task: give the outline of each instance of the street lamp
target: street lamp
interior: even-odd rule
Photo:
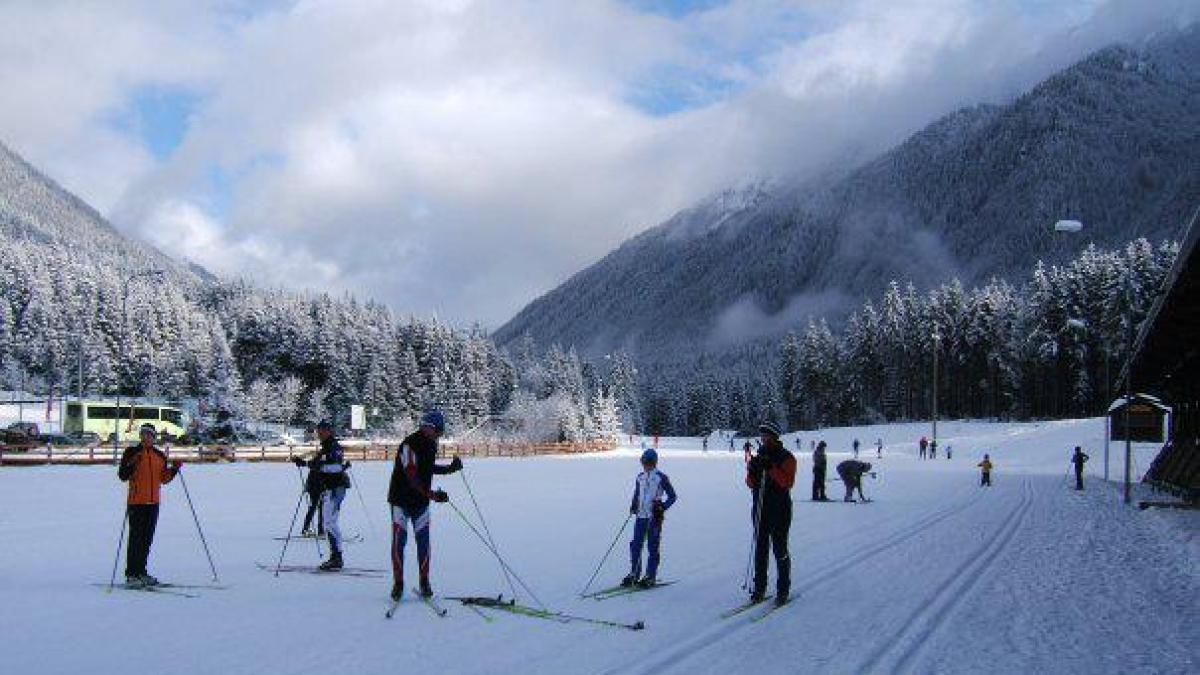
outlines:
[[[1131,503],[1132,447],[1130,421],[1130,410],[1132,403],[1132,362],[1134,342],[1133,316],[1132,267],[1127,267],[1124,280],[1126,337],[1125,363],[1124,370],[1125,388],[1123,421],[1125,436],[1125,461],[1123,501],[1127,504]],[[1069,233],[1079,233],[1083,227],[1079,220],[1058,220],[1053,227],[1056,232]],[[1107,479],[1108,460],[1106,443],[1105,474]]]
[[[938,353],[940,346],[941,335],[935,331],[931,337],[933,341],[933,368],[932,381],[933,385],[932,390],[932,447],[936,449],[938,413]]]
[[[121,328],[119,346],[119,362],[122,366],[126,366],[127,314],[127,300],[131,283],[140,278],[161,278],[163,271],[159,269],[152,269],[133,273],[123,279],[122,287]],[[118,376],[114,422],[113,447],[115,461],[118,455],[120,440],[120,427],[121,415],[120,406],[122,381]]]

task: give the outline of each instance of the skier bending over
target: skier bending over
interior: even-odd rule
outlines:
[[[1074,466],[1076,482],[1076,490],[1083,490],[1083,474],[1084,464],[1091,458],[1083,452],[1080,446],[1076,446],[1071,461]]]
[[[829,501],[826,492],[825,484],[826,480],[827,461],[826,452],[826,443],[822,440],[816,447],[812,454],[813,460],[813,473],[812,496],[812,501]]]
[[[315,429],[321,445],[314,457],[308,462],[298,457],[293,460],[299,468],[308,465],[310,472],[317,472],[321,496],[321,513],[330,547],[330,558],[319,566],[321,570],[329,571],[340,570],[343,566],[342,546],[343,540],[339,525],[340,508],[350,484],[349,478],[346,472],[350,465],[344,458],[343,448],[333,434],[332,424],[327,421],[320,421]]]
[[[862,489],[862,475],[871,470],[871,464],[855,460],[847,460],[840,463],[837,467],[838,474],[845,486],[846,492],[843,502],[855,502],[853,494],[856,488],[863,502],[869,501],[865,496]]]
[[[676,493],[667,475],[657,470],[657,452],[653,449],[648,449],[641,456],[642,471],[635,480],[635,487],[629,512],[636,517],[633,535],[630,546],[631,572],[621,581],[621,586],[628,587],[636,584],[644,589],[655,586],[657,572],[660,562],[660,546],[662,529],[665,513],[676,501]],[[643,545],[648,540],[649,551],[645,576],[640,578]]]
[[[437,465],[438,440],[445,431],[445,417],[440,411],[432,410],[422,417],[419,429],[404,439],[398,451],[391,476],[388,496],[392,517],[392,539],[391,554],[394,583],[390,597],[395,601],[401,600],[404,589],[403,559],[408,534],[407,525],[411,521],[416,539],[420,590],[421,596],[430,597],[433,593],[429,577],[430,567],[430,501],[444,503],[450,500],[445,490],[431,490],[432,476],[449,474],[462,470],[463,464],[456,455],[448,465]]]
[[[977,466],[981,468],[981,486],[991,486],[991,473],[993,465],[988,454],[985,454],[983,459]]]
[[[746,451],[747,474],[745,483],[752,491],[754,502],[752,516],[755,528],[754,565],[755,569],[751,601],[760,602],[764,599],[767,582],[768,554],[773,551],[776,563],[777,577],[775,603],[779,605],[786,604],[790,589],[790,556],[788,552],[788,539],[792,515],[792,501],[790,491],[794,484],[796,469],[796,459],[779,441],[780,432],[777,426],[769,421],[759,425],[762,447],[756,455]]]
[[[159,581],[147,572],[147,562],[154,536],[159,513],[161,485],[172,481],[182,468],[182,462],[176,460],[169,465],[165,454],[154,446],[155,428],[149,424],[144,424],[139,429],[140,445],[125,449],[118,470],[118,478],[129,483],[126,515],[129,525],[129,534],[126,558],[126,585],[136,588],[158,585]]]

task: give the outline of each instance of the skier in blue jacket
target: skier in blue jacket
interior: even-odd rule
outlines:
[[[627,587],[636,584],[644,589],[655,586],[657,572],[660,562],[660,547],[662,527],[665,513],[676,501],[676,493],[667,475],[657,470],[657,452],[652,448],[646,450],[641,457],[642,471],[635,480],[635,487],[629,512],[636,517],[633,537],[630,544],[631,572],[622,580],[621,585]],[[645,576],[639,579],[642,569],[642,554],[643,544],[648,539],[649,552]]]

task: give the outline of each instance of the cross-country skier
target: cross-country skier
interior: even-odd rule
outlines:
[[[929,459],[936,459],[937,455],[937,451],[938,445],[936,439],[929,444]]]
[[[752,516],[755,525],[754,574],[752,601],[761,602],[765,596],[769,553],[773,551],[776,563],[777,576],[775,603],[781,605],[787,602],[790,589],[790,556],[788,552],[788,539],[792,515],[792,501],[790,491],[794,484],[797,463],[794,456],[780,442],[780,430],[773,422],[764,422],[759,427],[762,445],[760,451],[753,455],[747,449],[746,454],[747,469],[746,484],[751,488],[754,501]]]
[[[827,466],[826,447],[825,441],[820,441],[813,452],[813,468],[812,501],[829,501],[827,496],[825,487]]]
[[[445,431],[445,417],[440,411],[432,410],[423,415],[419,429],[404,439],[397,453],[390,481],[388,500],[391,506],[393,530],[391,553],[394,583],[391,594],[393,600],[398,601],[402,598],[404,587],[403,558],[408,535],[407,525],[411,521],[416,541],[420,591],[425,598],[433,595],[430,579],[430,501],[445,503],[450,499],[444,490],[432,490],[432,476],[450,474],[461,470],[464,464],[456,455],[448,465],[437,465],[438,440]]]
[[[322,491],[322,481],[320,472],[309,469],[303,488],[308,496],[308,505],[302,529],[302,536],[325,536],[324,517],[321,507]],[[315,532],[310,528],[315,515],[317,519],[317,529]]]
[[[660,546],[662,529],[665,513],[676,501],[676,493],[667,475],[657,470],[657,452],[653,449],[647,449],[641,456],[642,472],[637,476],[629,512],[636,517],[633,535],[630,546],[631,572],[620,582],[625,588],[636,584],[644,589],[655,586],[657,572],[660,562]],[[645,576],[639,579],[642,569],[642,550],[647,540],[649,549]]]
[[[882,455],[883,445],[881,437],[880,439],[877,439],[876,445],[877,455],[877,459],[881,459]]]
[[[852,442],[853,456],[856,460],[859,456],[860,443],[856,437]]]
[[[139,429],[140,445],[127,448],[124,452],[118,470],[119,480],[128,482],[127,513],[129,532],[126,559],[126,584],[132,587],[157,586],[158,580],[147,572],[147,563],[154,536],[159,513],[161,485],[172,481],[181,469],[182,463],[178,460],[169,463],[164,453],[154,446],[155,428],[149,424],[144,424]]]
[[[926,459],[927,454],[928,442],[927,438],[923,436],[919,442],[919,459]]]
[[[1076,482],[1076,490],[1083,490],[1083,474],[1084,464],[1091,458],[1083,452],[1081,446],[1076,446],[1072,457],[1071,461],[1074,466]]]
[[[993,466],[989,455],[985,453],[983,460],[977,465],[981,470],[981,486],[991,486],[991,473]]]
[[[856,488],[862,501],[868,501],[862,489],[862,475],[871,470],[871,464],[854,460],[847,460],[840,463],[837,467],[837,472],[844,484],[846,490],[844,501],[849,502],[855,501],[853,494]]]
[[[339,524],[340,508],[350,484],[346,471],[349,467],[349,463],[345,461],[343,448],[334,436],[332,424],[327,421],[320,421],[315,429],[320,445],[314,457],[307,462],[299,457],[294,460],[298,467],[308,466],[310,472],[317,472],[321,491],[321,513],[330,548],[330,557],[318,567],[322,570],[327,571],[340,570],[343,566],[342,544],[343,540]]]

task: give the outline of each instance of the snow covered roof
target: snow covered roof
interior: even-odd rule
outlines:
[[[1135,403],[1144,403],[1152,406],[1164,412],[1171,412],[1171,408],[1163,403],[1158,397],[1143,393],[1134,393],[1133,399]],[[1122,408],[1126,402],[1126,397],[1122,396],[1113,401],[1107,410],[1110,414]]]

